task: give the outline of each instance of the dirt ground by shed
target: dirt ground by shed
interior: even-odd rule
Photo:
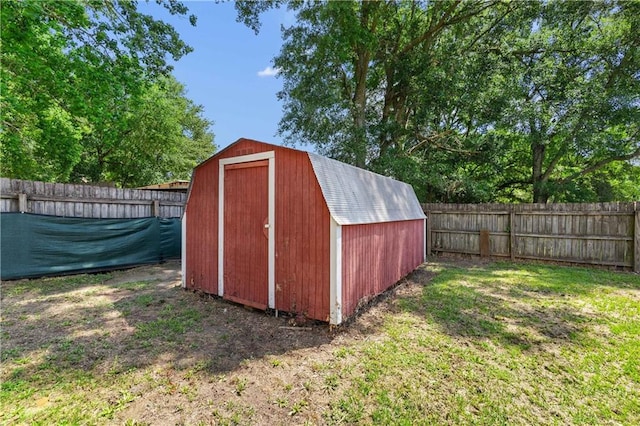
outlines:
[[[380,338],[379,329],[383,311],[391,308],[383,300],[370,306],[346,327],[332,329],[328,324],[315,322],[299,324],[293,318],[252,310],[211,296],[182,289],[179,261],[115,272],[101,280],[99,276],[67,285],[56,285],[55,278],[49,286],[40,287],[36,294],[20,281],[3,285],[3,346],[31,356],[26,368],[37,369],[53,359],[63,368],[95,372],[114,381],[124,380],[126,390],[103,389],[100,396],[114,406],[113,416],[107,416],[108,422],[119,424],[130,421],[146,424],[223,424],[227,423],[286,424],[322,423],[331,401],[339,399],[341,388],[333,383],[333,374],[348,360],[343,349],[358,340]],[[405,280],[388,294],[419,291],[419,285]],[[53,404],[57,397],[53,391],[47,398]]]

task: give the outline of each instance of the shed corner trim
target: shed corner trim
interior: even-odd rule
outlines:
[[[181,226],[182,230],[181,241],[181,262],[182,288],[186,288],[186,266],[187,256],[186,252],[187,246],[187,236],[186,238],[187,230],[187,216],[186,211],[183,214]]]
[[[423,247],[422,245],[423,251],[423,262],[427,262],[427,241],[428,243],[427,232],[428,228],[427,227],[427,218],[426,218],[424,219],[423,220]]]
[[[342,226],[338,224],[332,216],[330,227],[330,324],[337,325],[343,321],[342,315]]]

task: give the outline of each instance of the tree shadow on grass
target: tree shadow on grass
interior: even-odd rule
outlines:
[[[196,362],[206,362],[209,371],[215,373],[225,373],[233,370],[247,360],[279,355],[300,349],[319,346],[331,341],[332,337],[326,324],[310,324],[303,329],[289,328],[289,319],[246,308],[215,297],[174,288],[161,292],[156,292],[151,300],[145,299],[142,304],[139,296],[121,299],[114,305],[125,317],[128,323],[134,330],[124,342],[134,355],[130,361],[134,363],[150,356],[153,363],[158,359],[168,361],[178,367],[191,365]]]
[[[542,343],[549,342],[576,343],[587,336],[586,332],[590,324],[605,322],[601,314],[580,308],[576,300],[622,289],[637,288],[630,280],[629,275],[609,276],[603,282],[601,273],[594,279],[593,274],[598,272],[582,268],[553,267],[534,265],[518,265],[497,263],[476,267],[462,268],[448,267],[435,276],[423,266],[407,278],[410,283],[421,287],[421,291],[392,301],[395,311],[415,314],[435,324],[445,333],[451,336],[475,339],[489,339],[506,346],[516,346],[524,350],[531,349]]]
[[[28,293],[32,296],[53,296],[70,292],[75,292],[84,288],[106,283],[110,286],[135,282],[136,278],[144,274],[144,281],[170,279],[174,276],[179,263],[171,260],[164,263],[151,265],[133,265],[92,272],[70,272],[65,275],[7,281],[3,282],[3,298],[7,297],[18,296],[24,293]]]
[[[262,312],[252,311],[220,299],[183,290],[179,285],[179,267],[175,265],[157,266],[161,279],[132,276],[134,281],[118,276],[110,280],[77,277],[63,284],[47,281],[31,282],[31,288],[25,290],[22,283],[14,283],[3,296],[2,329],[2,355],[4,380],[13,379],[14,384],[24,379],[37,377],[42,386],[53,385],[64,376],[74,377],[74,372],[92,372],[100,374],[117,374],[153,365],[161,368],[186,369],[197,365],[213,374],[223,374],[238,368],[244,361],[283,354],[294,350],[318,346],[330,342],[333,338],[326,325],[311,324],[303,330],[290,329],[287,318],[277,318]]]

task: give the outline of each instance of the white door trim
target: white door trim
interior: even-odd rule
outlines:
[[[264,160],[268,160],[268,268],[268,307],[275,310],[275,150],[259,153],[227,158],[219,159],[219,178],[218,193],[219,197],[218,210],[218,296],[224,296],[224,171],[225,165]]]
[[[342,323],[342,234],[342,226],[338,224],[333,218],[331,218],[330,227],[330,324],[335,325]]]

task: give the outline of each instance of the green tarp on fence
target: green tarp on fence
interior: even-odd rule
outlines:
[[[179,218],[166,219],[153,217],[136,219],[96,219],[74,218],[15,213],[1,213],[0,218],[1,243],[0,274],[2,279],[14,279],[80,272],[96,271],[140,264],[158,263],[170,258],[180,257],[181,239],[181,227]]]

